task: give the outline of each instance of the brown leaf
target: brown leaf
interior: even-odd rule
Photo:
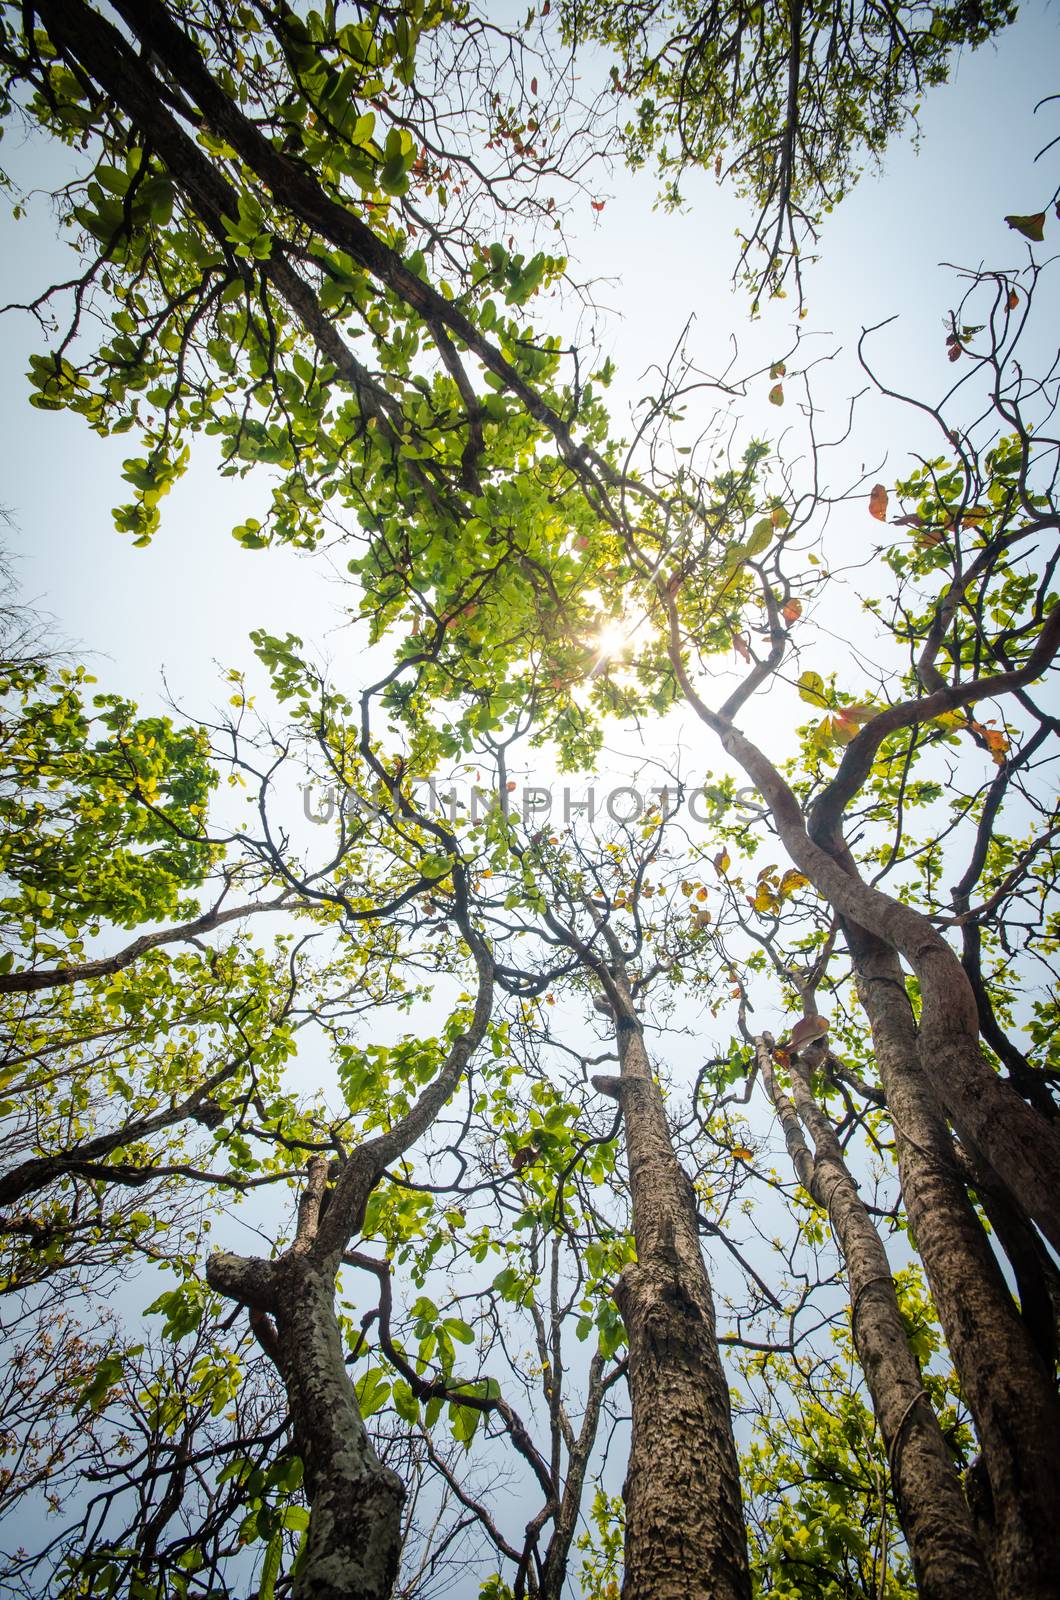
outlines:
[[[605,207],[606,202],[602,201],[590,201],[591,207],[595,212],[600,213]]]
[[[789,625],[798,620],[802,613],[802,603],[796,598],[789,601],[782,609],[782,615],[784,619]]]
[[[833,716],[829,719],[830,725],[829,731],[832,741],[841,745],[845,745],[851,742],[858,732],[858,726],[854,721],[841,714]]]
[[[752,659],[748,644],[744,637],[738,634],[732,634],[732,640],[733,648],[743,661],[750,664]]]
[[[768,399],[770,403],[776,406],[781,406],[784,402],[783,385],[778,382],[769,390]]]
[[[802,1018],[793,1026],[787,1045],[787,1050],[797,1052],[812,1043],[827,1036],[829,1025],[827,1018],[820,1014]]]
[[[532,77],[530,84],[530,91],[532,95],[536,96],[538,88],[538,82],[536,77]]]
[[[837,713],[838,719],[848,726],[859,727],[872,720],[875,714],[875,708],[866,704],[856,703],[840,707]]]
[[[1008,215],[1004,219],[1008,226],[1030,240],[1040,243],[1044,237],[1045,212],[1023,215]]]
[[[1015,310],[1019,304],[1019,297],[1016,291],[1012,290],[1009,294],[1007,303],[1009,310]]]
[[[888,506],[888,496],[885,486],[878,483],[873,487],[869,499],[869,513],[878,520],[886,522]]]
[[[713,864],[718,873],[723,875],[727,872],[731,859],[727,850],[723,849],[714,857]]]
[[[918,514],[914,513],[911,513],[892,519],[892,525],[898,527],[907,527],[920,528],[923,524],[923,518]]]

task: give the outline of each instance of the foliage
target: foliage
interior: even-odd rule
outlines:
[[[622,137],[627,160],[635,167],[656,158],[667,206],[683,204],[681,181],[688,169],[703,168],[732,179],[738,194],[752,206],[753,221],[742,238],[741,267],[756,296],[781,293],[790,272],[801,290],[801,263],[825,215],[843,199],[865,163],[880,159],[888,142],[916,115],[923,90],[947,81],[951,59],[964,47],[982,45],[1015,19],[1015,7],[1003,2],[990,5],[906,3],[896,7],[867,4],[844,11],[799,0],[753,7],[741,0],[705,6],[696,0],[611,6],[594,0],[566,0],[561,13],[570,40],[598,39],[618,57],[611,71],[614,94],[630,106]]]
[[[1027,1415],[1047,1430],[1056,1347],[1047,1164],[1055,1133],[1055,808],[1035,780],[1056,728],[1037,691],[1057,652],[1055,379],[1028,375],[1039,272],[975,274],[945,341],[983,407],[919,406],[941,438],[893,483],[826,491],[810,379],[791,351],[746,381],[777,408],[798,384],[806,395],[807,461],[737,430],[728,449],[693,431],[699,375],[671,360],[622,445],[604,408],[613,369],[542,327],[566,266],[553,234],[552,169],[578,176],[560,106],[544,112],[526,36],[444,3],[346,11],[119,0],[112,14],[75,0],[2,10],[5,108],[74,151],[81,166],[59,197],[78,273],[34,302],[51,342],[32,362],[33,403],[138,441],[117,526],[143,545],[194,448],[212,439],[226,475],[267,474],[271,509],[233,530],[250,553],[277,541],[338,554],[359,639],[389,652],[377,682],[340,690],[295,635],[254,634],[272,700],[260,722],[238,666],[227,720],[192,728],[98,692],[85,672],[9,647],[2,683],[3,1285],[19,1345],[8,1390],[0,1501],[13,1529],[53,1473],[51,1536],[10,1559],[21,1592],[146,1597],[313,1592],[330,1539],[366,1549],[360,1517],[404,1560],[396,1593],[444,1594],[470,1565],[487,1595],[560,1597],[581,1552],[581,1592],[613,1600],[625,1534],[618,1489],[636,1373],[632,1322],[618,1312],[640,1240],[622,1076],[631,1035],[652,1045],[640,1092],[660,1107],[654,1151],[681,1168],[680,1213],[707,1253],[745,1454],[743,1483],[760,1594],[903,1598],[921,1555],[902,1531],[893,1476],[907,1435],[863,1354],[858,1265],[809,1168],[852,1174],[914,1378],[915,1426],[942,1440],[957,1499],[986,1474],[998,1515],[1024,1516],[997,1467],[1009,1372],[1034,1368]],[[728,151],[767,245],[763,281],[778,289],[786,259],[961,46],[993,35],[1008,7],[877,13],[571,9],[563,24],[617,47],[616,91],[644,96],[626,151],[672,175]],[[616,728],[697,716],[715,744],[682,772],[673,751],[627,775],[638,813],[540,823],[512,797],[519,763],[592,764]],[[298,829],[282,796],[292,774],[335,791],[321,830]],[[850,518],[866,592],[851,597],[829,551],[831,504]],[[931,1223],[955,1219],[980,1252],[948,1265]],[[766,749],[746,732],[766,691],[780,708]],[[492,791],[489,807],[430,798],[457,780]],[[785,1132],[793,1177],[756,1093],[764,1076]],[[824,1008],[826,1028],[807,1055],[790,1024]],[[1013,1296],[986,1241],[984,1219],[1012,1268]],[[788,1017],[787,1043],[775,1048],[761,1015]],[[950,1272],[980,1272],[957,1311]]]

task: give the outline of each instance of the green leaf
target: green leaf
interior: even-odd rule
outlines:
[[[830,704],[825,689],[824,679],[818,673],[811,671],[805,671],[800,677],[797,684],[799,695],[801,699],[813,705],[824,706]]]
[[[765,517],[756,522],[745,545],[745,555],[748,559],[753,558],[766,550],[772,541],[774,534],[774,525],[771,517]]]
[[[469,1449],[480,1422],[482,1413],[478,1410],[451,1401],[449,1408],[451,1430],[453,1438],[464,1445],[465,1449]]]
[[[282,1531],[278,1530],[272,1534],[267,1546],[258,1582],[258,1600],[274,1600],[276,1580],[280,1573],[283,1545]]]
[[[357,1382],[356,1389],[358,1405],[363,1418],[367,1418],[381,1410],[391,1396],[392,1386],[379,1368],[368,1368]]]

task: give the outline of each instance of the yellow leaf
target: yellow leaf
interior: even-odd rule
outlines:
[[[797,683],[798,692],[801,699],[813,705],[827,705],[828,701],[825,691],[824,681],[820,674],[812,671],[807,671],[802,673]]]

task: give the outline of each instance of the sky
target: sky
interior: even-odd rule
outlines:
[[[30,353],[43,347],[30,318],[16,311],[0,318],[0,423],[4,440],[0,500],[13,519],[7,536],[24,596],[54,617],[54,633],[89,659],[102,687],[121,691],[153,710],[171,693],[194,719],[227,700],[222,671],[250,663],[250,630],[298,634],[358,689],[364,668],[357,639],[344,629],[342,584],[322,560],[279,549],[248,553],[231,538],[229,528],[258,512],[266,496],[265,481],[218,478],[207,441],[195,442],[193,468],[163,504],[162,529],[147,549],[136,549],[111,526],[110,507],[127,497],[119,472],[129,441],[99,439],[75,416],[30,409],[24,375]],[[1055,90],[1057,6],[1032,4],[1000,42],[958,61],[951,85],[931,92],[922,110],[920,145],[903,138],[887,152],[881,173],[869,173],[823,229],[820,261],[809,270],[803,337],[832,359],[814,381],[838,425],[850,395],[866,384],[853,349],[861,329],[897,317],[872,343],[883,376],[914,393],[935,398],[953,381],[945,350],[945,313],[956,298],[951,266],[1023,266],[1029,249],[1004,223],[1005,214],[1039,211],[1055,187],[1056,150],[1035,165],[1034,154],[1060,132],[1060,102],[1034,113],[1034,105]],[[600,213],[586,199],[572,226],[572,273],[595,284],[602,342],[619,367],[613,395],[619,417],[650,384],[649,368],[668,355],[692,315],[687,350],[705,371],[727,367],[737,340],[741,366],[752,368],[784,352],[791,339],[793,310],[782,301],[751,325],[745,291],[731,284],[741,208],[706,179],[688,183],[689,209],[677,217],[653,210],[653,177],[617,175],[599,185]],[[912,452],[939,448],[914,414],[870,394],[860,404],[853,440],[835,465],[840,479],[900,476]],[[45,200],[21,223],[0,216],[0,302],[24,300],[70,270]],[[62,174],[54,153],[7,141],[1,159],[19,182],[47,184]],[[865,543],[865,507],[852,501],[834,514],[827,537],[838,554]],[[747,426],[773,434],[798,414],[769,407],[762,379],[746,403]],[[637,753],[628,740],[612,770],[624,772]],[[767,732],[781,714],[775,704],[758,713]],[[694,1038],[676,1047],[691,1060],[699,1044]]]

